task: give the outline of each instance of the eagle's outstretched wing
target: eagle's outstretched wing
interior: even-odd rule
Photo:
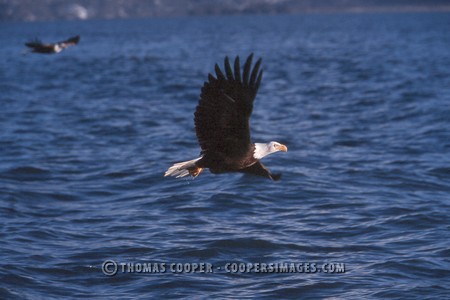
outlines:
[[[78,35],[73,37],[72,37],[64,41],[58,42],[58,44],[63,45],[65,46],[63,47],[67,47],[69,46],[78,44],[79,40],[80,40],[80,36]]]
[[[42,47],[43,46],[49,46],[45,44],[43,44],[39,39],[35,39],[25,43],[26,46],[30,48]]]
[[[216,77],[210,74],[201,91],[200,100],[195,113],[195,126],[197,137],[203,153],[212,153],[219,154],[229,157],[238,156],[248,151],[251,146],[249,120],[253,107],[253,102],[256,96],[262,77],[262,71],[259,70],[261,62],[260,58],[252,68],[252,63],[253,53],[247,59],[244,65],[242,75],[239,58],[235,58],[233,69],[227,56],[224,63],[225,74],[216,63],[215,67]]]
[[[279,180],[281,178],[281,174],[273,174],[259,161],[257,161],[257,162],[246,168],[240,170],[240,172],[245,173],[251,174],[255,175],[269,178],[275,181]]]

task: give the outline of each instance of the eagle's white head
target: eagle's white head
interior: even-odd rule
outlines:
[[[256,159],[261,159],[266,156],[273,153],[280,151],[287,152],[287,147],[284,145],[280,143],[273,141],[272,141],[268,143],[255,143],[255,150],[253,156]]]
[[[55,44],[53,47],[54,52],[57,53],[61,52],[63,50],[63,46],[62,48],[59,44]]]

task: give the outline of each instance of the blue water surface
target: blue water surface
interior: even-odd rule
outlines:
[[[193,298],[396,299],[442,299],[450,295],[450,47],[450,14],[366,14],[173,18],[169,19],[14,23],[0,23],[0,235],[1,239],[0,292],[1,299],[96,298]],[[251,121],[254,142],[278,141],[287,145],[290,152],[274,154],[262,160],[272,172],[284,174],[280,182],[238,174],[213,175],[206,171],[194,180],[163,178],[164,171],[175,162],[196,158],[200,151],[194,131],[193,116],[203,82],[225,55],[245,57],[252,52],[263,59],[264,76]],[[25,41],[37,37],[47,41],[56,41],[80,34],[80,44],[54,56],[22,55]],[[294,264],[296,272],[262,272],[253,267],[249,272],[230,272],[230,266]],[[214,272],[173,272],[169,267],[175,263],[203,263],[212,265]],[[111,259],[119,266],[116,276],[104,275],[101,265]],[[138,266],[165,263],[166,271],[142,272]],[[337,266],[333,273],[325,266]],[[318,268],[299,268],[309,264]]]

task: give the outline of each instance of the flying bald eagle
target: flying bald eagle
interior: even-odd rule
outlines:
[[[30,48],[30,52],[36,53],[47,54],[52,54],[61,52],[64,49],[70,46],[78,44],[80,37],[79,35],[78,35],[63,41],[52,44],[45,44],[38,40],[36,40],[25,43],[26,46]]]
[[[272,153],[280,151],[287,152],[287,147],[277,142],[261,143],[251,143],[249,121],[252,111],[254,102],[262,77],[262,69],[260,72],[261,59],[258,60],[252,68],[253,53],[245,61],[242,76],[239,57],[234,60],[234,72],[227,56],[224,61],[225,75],[216,63],[215,67],[216,77],[210,74],[201,91],[200,99],[195,114],[195,126],[197,138],[202,150],[199,158],[174,164],[166,171],[165,176],[183,177],[189,175],[196,178],[204,168],[208,168],[212,173],[239,172],[252,174],[276,180],[280,178],[280,174],[271,174],[259,160]]]

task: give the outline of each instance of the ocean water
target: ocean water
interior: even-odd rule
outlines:
[[[450,14],[366,14],[222,17],[199,17],[141,20],[21,23],[0,23],[0,235],[1,239],[0,290],[1,299],[96,298],[242,298],[345,299],[445,299],[450,293],[450,37]],[[284,174],[280,182],[239,174],[212,175],[207,170],[194,180],[162,177],[171,163],[196,158],[199,152],[192,120],[202,84],[217,63],[222,64],[225,55],[245,57],[252,52],[263,59],[264,76],[251,121],[254,142],[278,141],[287,145],[290,152],[273,154],[262,161],[272,172]],[[47,41],[58,41],[80,33],[80,44],[54,56],[22,55],[25,41],[37,37]]]

